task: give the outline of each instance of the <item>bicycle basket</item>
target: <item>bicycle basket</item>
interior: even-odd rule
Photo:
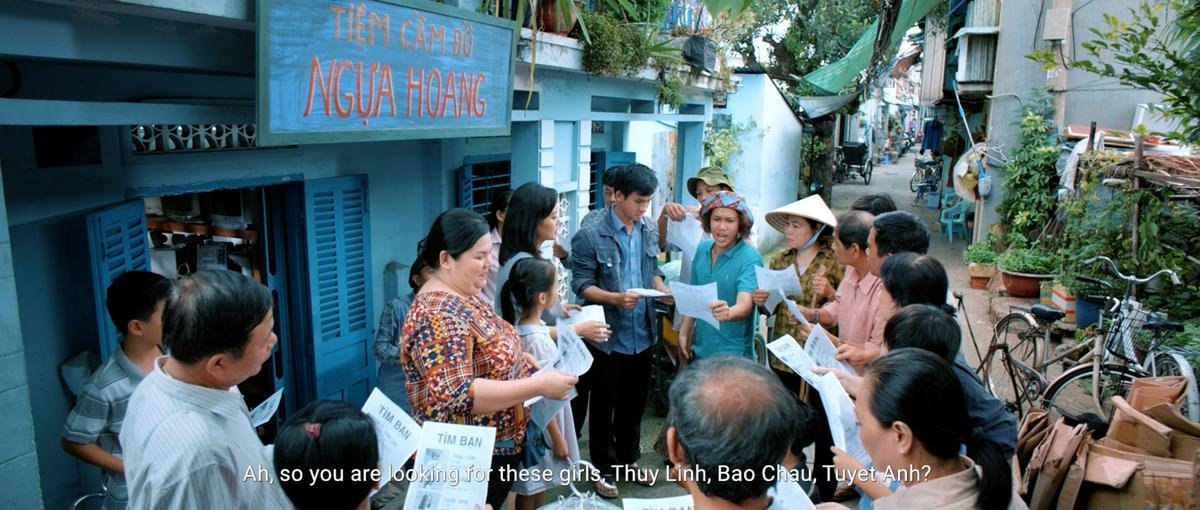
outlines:
[[[1114,318],[1107,328],[1105,338],[1105,349],[1111,354],[1129,363],[1136,363],[1150,351],[1154,343],[1154,334],[1143,327],[1149,318],[1150,312],[1144,309],[1136,309],[1122,308],[1118,316]]]

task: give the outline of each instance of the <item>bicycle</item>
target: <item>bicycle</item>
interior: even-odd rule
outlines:
[[[915,164],[916,168],[910,183],[910,189],[916,194],[914,197],[914,205],[920,205],[926,198],[926,194],[931,193],[936,193],[940,186],[940,168],[941,164],[939,159],[924,161],[920,161]]]
[[[1044,364],[1039,362],[1038,346],[1041,337],[1043,346],[1050,345],[1052,325],[1065,316],[1065,312],[1049,306],[1039,304],[1029,308],[1012,307],[1011,312],[999,321],[993,331],[992,339],[976,370],[987,392],[1004,403],[1008,409],[1022,419],[1026,409],[1034,407],[1037,398],[1042,395],[1048,383],[1045,374],[1048,365],[1067,358],[1071,353],[1065,353]]]
[[[1187,379],[1187,403],[1182,412],[1193,419],[1200,416],[1195,377],[1190,365],[1179,353],[1163,347],[1163,343],[1184,328],[1181,323],[1170,321],[1161,314],[1145,310],[1133,295],[1134,285],[1147,283],[1163,275],[1169,276],[1173,284],[1180,285],[1180,280],[1173,270],[1163,269],[1145,278],[1122,274],[1113,260],[1106,257],[1095,257],[1084,262],[1088,264],[1098,261],[1106,262],[1112,273],[1126,282],[1124,297],[1108,309],[1116,314],[1109,322],[1104,334],[1095,336],[1080,345],[1090,346],[1090,351],[1073,367],[1064,372],[1047,386],[1041,405],[1047,409],[1054,408],[1064,414],[1075,416],[1092,414],[1109,421],[1113,413],[1112,397],[1127,395],[1134,379],[1173,372]]]

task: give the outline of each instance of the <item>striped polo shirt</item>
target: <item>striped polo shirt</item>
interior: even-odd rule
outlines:
[[[122,459],[122,450],[118,438],[124,419],[129,399],[144,376],[119,347],[89,378],[74,407],[67,417],[62,435],[67,441],[80,444],[96,443],[102,450]],[[102,470],[102,481],[107,490],[104,508],[116,510],[125,508],[128,499],[124,475]]]

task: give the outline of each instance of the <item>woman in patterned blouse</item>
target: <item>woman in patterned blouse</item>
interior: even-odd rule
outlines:
[[[480,215],[465,209],[452,209],[437,217],[425,241],[420,257],[437,271],[420,290],[405,321],[400,353],[414,420],[496,427],[496,439],[487,502],[498,509],[507,496],[512,480],[504,481],[496,469],[516,468],[524,438],[527,416],[522,402],[536,396],[565,400],[577,377],[555,371],[547,371],[533,376],[537,363],[522,353],[520,338],[513,326],[503,321],[480,295],[488,277],[491,242],[486,222]]]
[[[831,239],[837,223],[835,216],[819,195],[813,195],[767,213],[766,220],[771,226],[785,235],[785,245],[765,259],[767,267],[773,270],[795,267],[804,296],[787,296],[797,301],[801,310],[807,310],[807,306],[824,304],[827,299],[820,295],[813,303],[812,280],[818,275],[822,276],[835,288],[844,272],[833,251]],[[833,491],[821,466],[832,465],[833,456],[829,449],[832,444],[832,437],[828,427],[818,427],[813,431],[801,428],[794,439],[790,454],[784,461],[788,467],[804,463],[802,449],[815,441],[815,477],[828,495]],[[765,314],[774,315],[768,339],[774,339],[786,334],[795,338],[800,345],[804,345],[806,334],[781,301],[774,310],[765,310],[764,306],[770,291],[764,289],[756,289],[752,294],[755,303]],[[803,380],[774,355],[768,354],[769,364],[784,385],[816,414],[816,423],[824,423],[823,408],[817,392],[810,392]],[[815,321],[815,317],[809,316],[805,319]]]

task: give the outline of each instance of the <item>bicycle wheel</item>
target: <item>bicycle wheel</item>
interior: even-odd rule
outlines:
[[[1181,376],[1187,380],[1186,398],[1180,412],[1190,420],[1195,421],[1200,417],[1200,395],[1197,391],[1197,384],[1192,366],[1179,352],[1166,350],[1155,352],[1152,359],[1151,371],[1153,376]]]
[[[919,182],[922,182],[922,177],[923,171],[919,168],[915,169],[912,177],[910,180],[910,192],[917,192]]]
[[[1042,331],[1035,322],[1023,313],[1011,313],[1000,320],[994,329],[992,344],[1003,343],[1009,345],[1009,355],[1027,365],[1036,369],[1039,361],[1037,357],[1038,344],[1041,340]]]
[[[985,390],[1002,402],[1009,411],[1015,413],[1019,422],[1027,410],[1033,407],[1045,388],[1044,380],[1032,367],[1010,356],[1008,346],[1000,343],[997,348],[990,350],[983,363],[984,371],[981,377]]]
[[[1099,371],[1100,376],[1099,381],[1093,380],[1093,364],[1084,364],[1072,368],[1053,381],[1046,390],[1042,405],[1045,409],[1057,408],[1064,414],[1075,416],[1091,413],[1105,421],[1111,420],[1113,409],[1112,398],[1116,396],[1126,397],[1134,379],[1147,375],[1124,365],[1102,364]],[[1097,408],[1094,396],[1099,391],[1101,407]]]
[[[873,163],[869,161],[865,164],[863,175],[864,181],[864,185],[869,185],[872,176],[873,170]]]

